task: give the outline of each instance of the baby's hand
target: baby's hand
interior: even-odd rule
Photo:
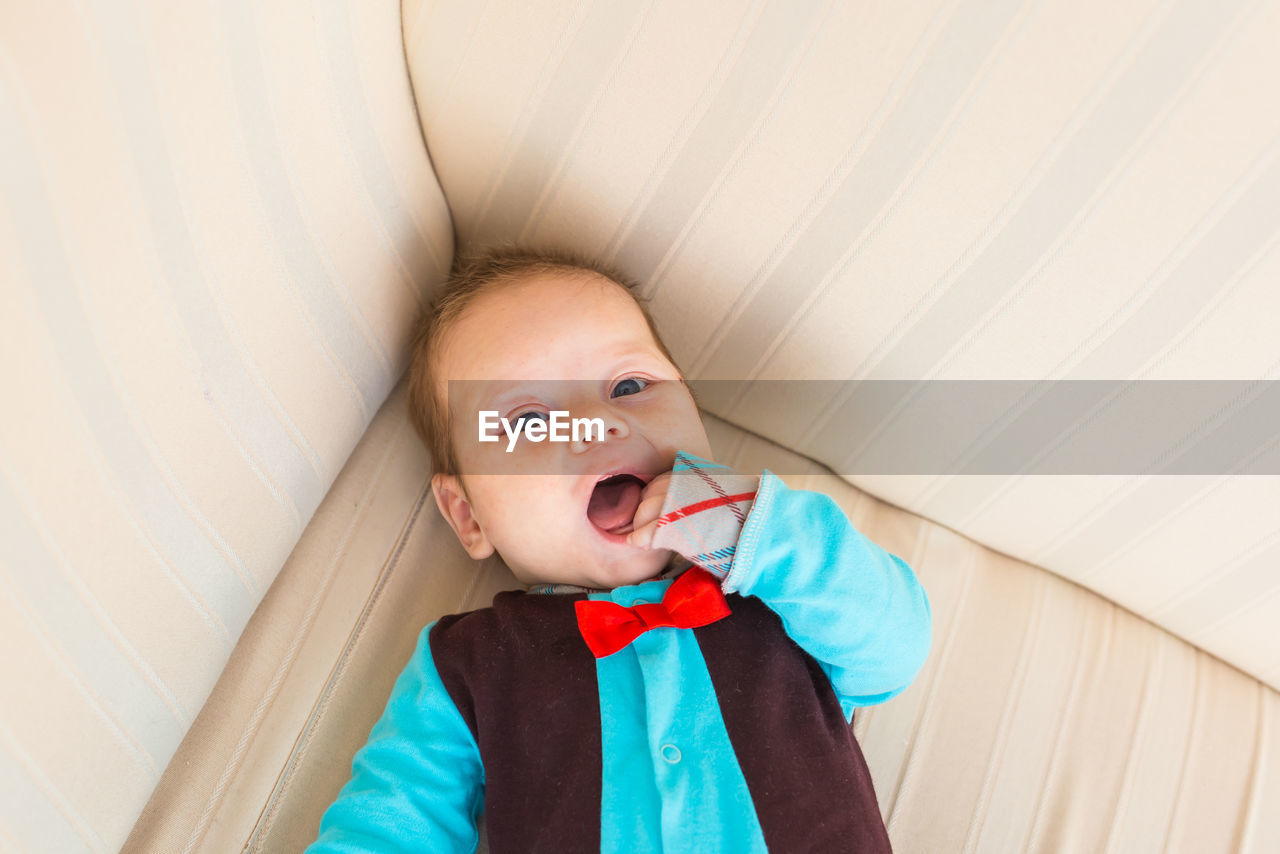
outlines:
[[[627,536],[627,544],[642,548],[652,548],[652,542],[658,526],[657,522],[668,491],[672,472],[668,471],[657,476],[645,486],[641,494],[641,500],[634,515],[633,529]]]

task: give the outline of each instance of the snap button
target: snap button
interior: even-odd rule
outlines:
[[[681,759],[681,752],[674,744],[666,744],[661,747],[660,751],[663,759],[670,764],[677,764]]]

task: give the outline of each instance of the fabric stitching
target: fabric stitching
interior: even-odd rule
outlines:
[[[371,595],[340,655],[332,674],[322,690],[321,695],[298,738],[282,773],[265,806],[260,820],[245,847],[246,851],[261,851],[264,838],[271,830],[280,805],[296,774],[302,757],[307,751],[315,731],[326,714],[338,685],[344,677],[355,649],[366,634],[371,615],[379,603],[391,577],[400,564],[400,557],[421,516],[421,512],[431,491],[429,485],[422,489],[412,514],[385,569],[380,575]]]
[[[752,575],[756,544],[760,530],[770,509],[778,480],[777,476],[765,468],[761,477],[752,512],[747,519],[736,547],[736,553],[722,587],[728,592],[739,591],[743,586],[743,578]]]

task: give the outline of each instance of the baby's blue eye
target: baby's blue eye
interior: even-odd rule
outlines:
[[[615,385],[610,397],[617,397],[635,394],[647,387],[648,382],[639,378],[627,378]]]

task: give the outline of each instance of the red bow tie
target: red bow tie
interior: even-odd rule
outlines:
[[[694,566],[682,573],[670,586],[660,604],[638,604],[632,607],[625,607],[609,601],[578,600],[575,604],[579,628],[588,646],[597,658],[608,656],[622,649],[644,632],[657,627],[695,628],[709,624],[729,615],[730,611],[717,578],[707,570]]]

